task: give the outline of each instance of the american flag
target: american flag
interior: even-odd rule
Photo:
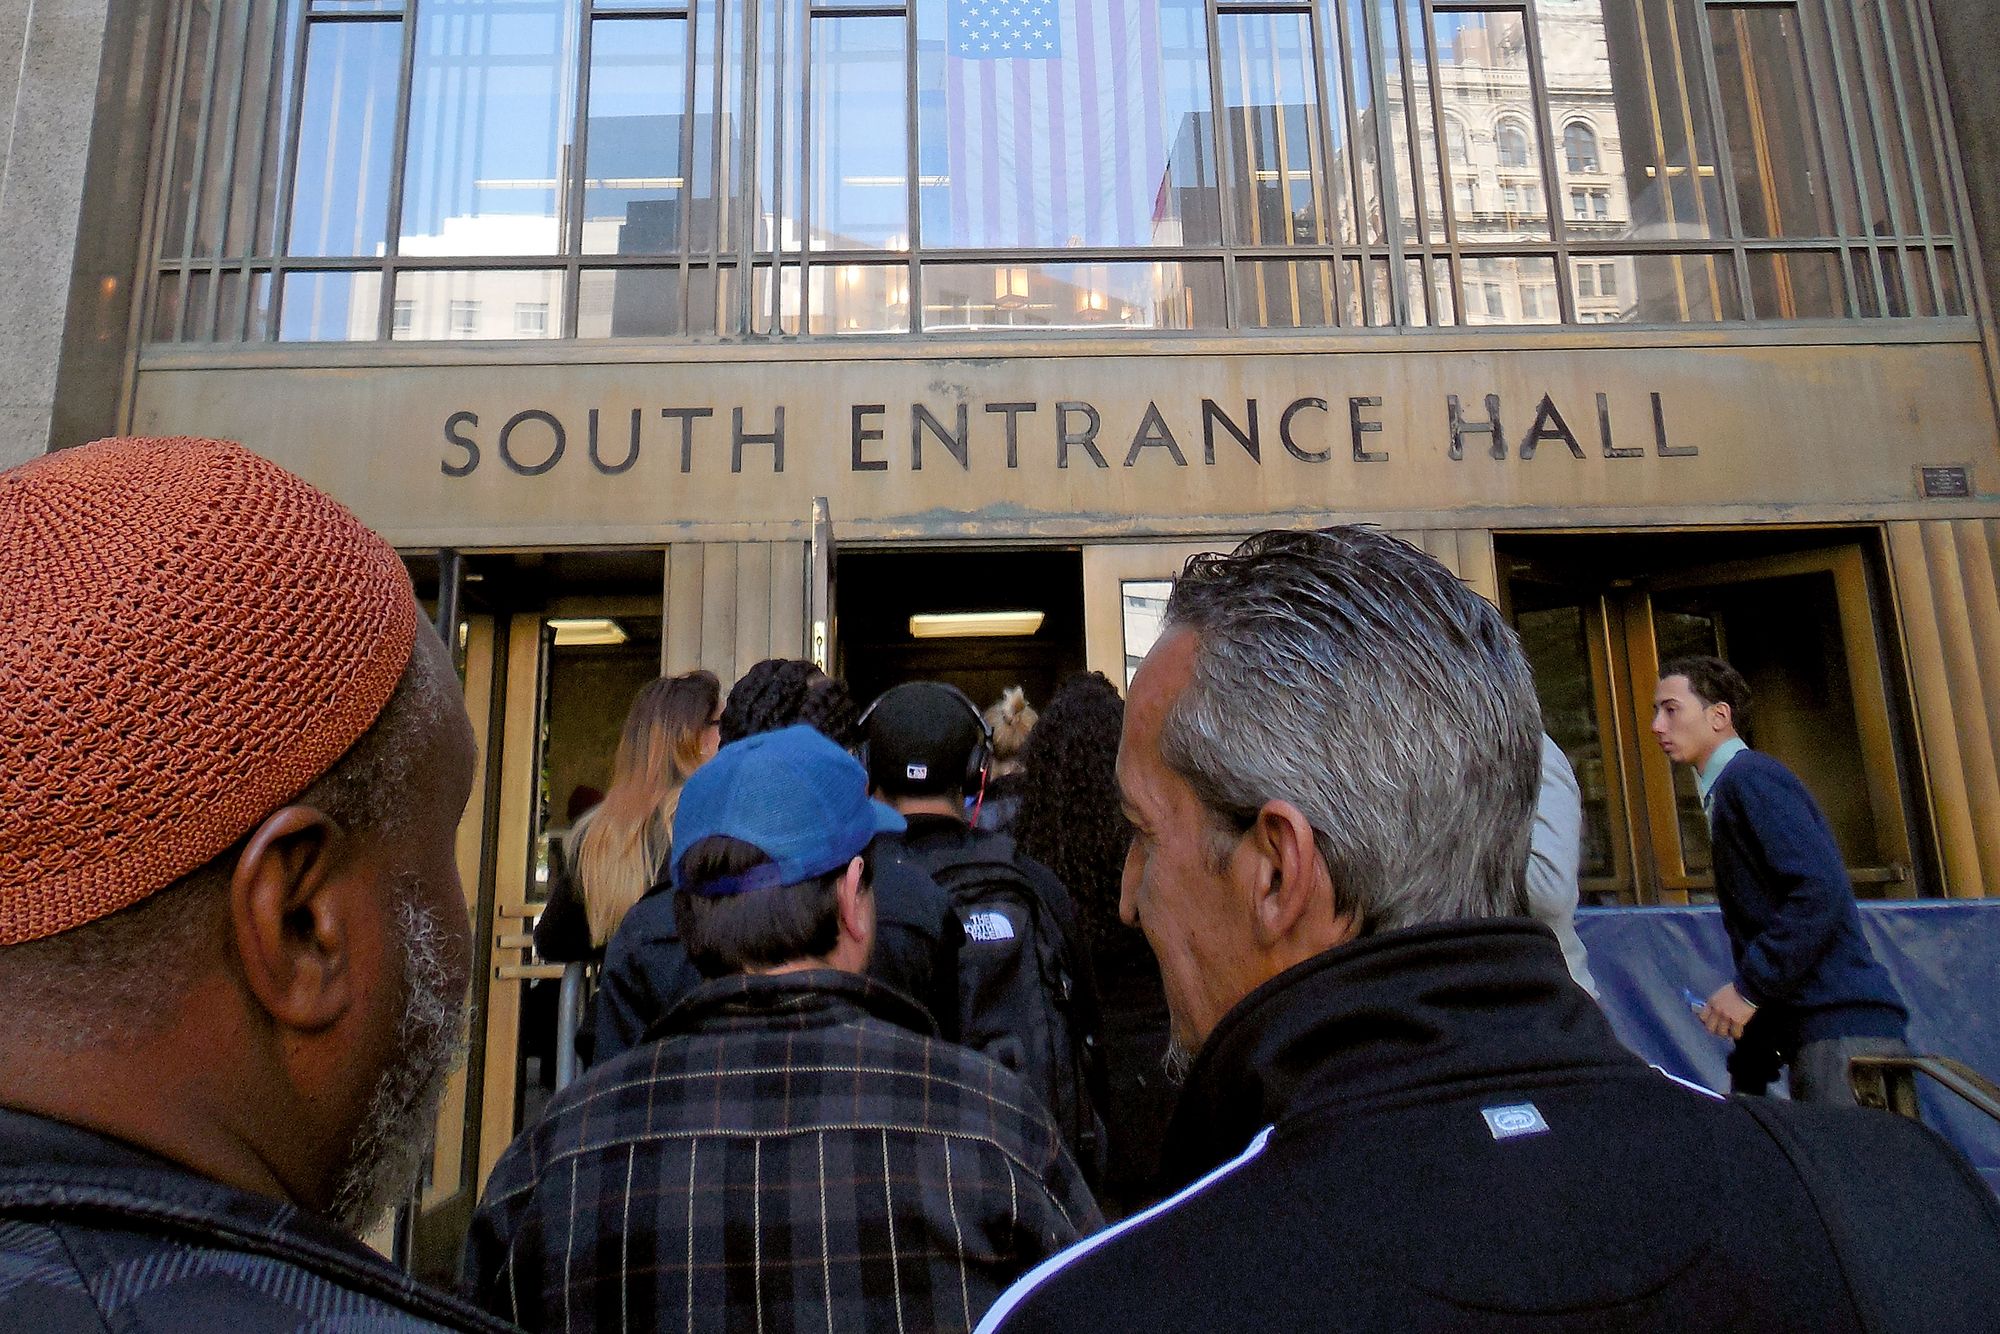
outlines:
[[[949,0],[944,80],[948,143],[949,237],[926,236],[927,243],[961,247],[1040,247],[1136,245],[1179,239],[1154,233],[1169,223],[1172,201],[1164,181],[1178,126],[1163,105],[1159,0]]]

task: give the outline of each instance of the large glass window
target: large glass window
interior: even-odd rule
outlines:
[[[577,44],[574,5],[561,0],[425,0],[418,11],[399,242],[402,254],[431,256],[548,255],[562,250],[563,165],[572,157]]]
[[[691,129],[685,109],[685,83],[689,73],[688,20],[680,15],[668,17],[611,17],[592,21],[580,249],[587,254],[668,254],[678,251],[682,232],[682,214],[690,198],[682,142]]]
[[[1944,106],[1920,0],[902,0],[193,0],[175,7],[156,181],[158,266],[145,327],[156,342],[858,336],[1584,324],[1965,317],[1967,302]]]

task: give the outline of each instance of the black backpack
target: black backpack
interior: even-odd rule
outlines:
[[[970,847],[915,858],[950,897],[964,934],[958,964],[960,1041],[1005,1066],[1041,1097],[1085,1174],[1095,1181],[1102,1160],[1104,1129],[1099,1113],[1096,1000],[1077,944],[1071,907],[1035,881],[1015,860],[1011,838],[981,833]]]

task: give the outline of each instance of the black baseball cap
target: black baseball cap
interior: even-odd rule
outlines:
[[[975,707],[959,690],[939,682],[914,682],[895,687],[881,696],[868,712],[864,730],[869,781],[874,788],[889,795],[932,795],[964,788],[970,757],[984,740],[984,727]]]

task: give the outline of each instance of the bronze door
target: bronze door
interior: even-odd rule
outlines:
[[[1667,570],[1592,573],[1585,561],[1517,563],[1508,577],[1509,610],[1536,672],[1546,728],[1572,760],[1584,798],[1582,887],[1587,901],[1638,903],[1700,902],[1712,896],[1707,830],[1687,767],[1669,765],[1650,733],[1652,695],[1661,662],[1681,654],[1714,653],[1729,659],[1747,676],[1754,696],[1745,738],[1795,769],[1826,811],[1861,894],[1913,895],[1909,823],[1898,766],[1876,613],[1861,547],[1844,545]]]

